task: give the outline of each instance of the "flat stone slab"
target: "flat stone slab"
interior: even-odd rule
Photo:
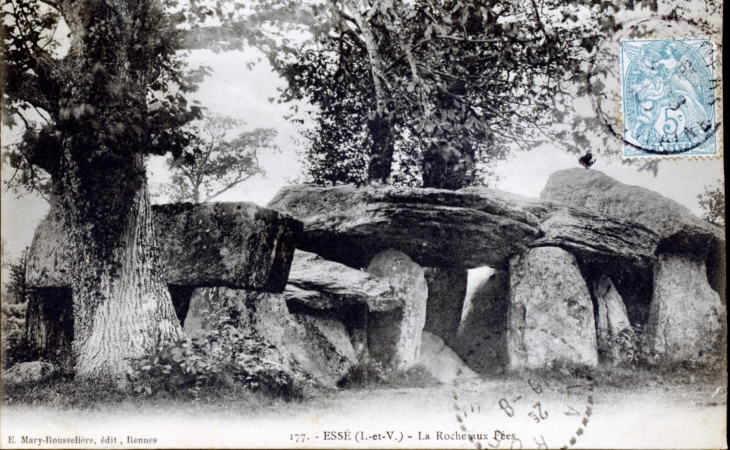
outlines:
[[[628,220],[599,215],[589,211],[566,208],[545,215],[540,225],[541,237],[532,243],[530,247],[559,247],[565,249],[586,263],[608,265],[618,268],[647,268],[656,260],[655,252],[660,239],[657,234],[643,226]]]
[[[295,251],[288,282],[283,296],[289,302],[298,303],[310,308],[321,310],[339,310],[358,305],[363,305],[367,306],[368,311],[379,312],[389,311],[404,305],[404,297],[387,282],[380,278],[363,271],[351,268],[342,264],[326,260],[316,254],[300,251]]]
[[[304,223],[304,232],[298,248],[316,253],[329,260],[340,262],[354,268],[365,268],[375,254],[390,248],[403,252],[423,267],[458,267],[473,268],[484,266],[506,267],[511,256],[525,251],[538,234],[538,220],[533,214],[485,196],[445,190],[387,186],[375,187],[294,185],[283,188],[268,205],[269,208],[289,213]]]
[[[696,216],[687,208],[674,201],[646,188],[622,183],[598,171],[575,168],[559,171],[552,174],[540,195],[541,199],[559,202],[569,206],[585,208],[600,214],[629,219],[654,231],[659,237],[658,253],[668,254],[693,255],[705,260],[708,278],[713,289],[720,294],[722,301],[726,302],[726,240],[724,231]],[[681,190],[681,182],[677,188]]]
[[[152,206],[156,226],[165,281],[171,285],[198,287],[222,286],[268,292],[282,292],[286,284],[297,238],[302,230],[302,223],[288,215],[247,202],[194,204],[190,203],[159,205]],[[61,215],[53,210],[38,226],[28,257],[27,279],[30,287],[70,287],[69,247]]]
[[[692,214],[689,209],[672,200],[646,188],[624,184],[598,171],[575,168],[556,172],[552,174],[540,195],[541,199],[557,202],[574,207],[586,208],[600,214],[629,219],[644,226],[658,234],[661,246],[675,252],[700,253],[704,254],[713,246],[725,246],[725,236],[723,231]]]
[[[468,193],[501,202],[507,207],[520,209],[535,217],[538,222],[539,237],[528,245],[532,247],[560,247],[570,252],[584,262],[631,269],[648,267],[656,260],[655,255],[659,241],[659,236],[646,226],[626,218],[600,214],[583,207],[573,207],[552,201],[531,198],[512,193],[481,187],[471,187],[457,191]]]

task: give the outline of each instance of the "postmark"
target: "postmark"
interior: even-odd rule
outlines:
[[[674,156],[718,156],[716,104],[715,91],[717,87],[714,70],[715,47],[709,39],[662,39],[630,40],[621,40],[621,77],[624,125],[623,158]]]
[[[468,438],[470,445],[477,449],[520,449],[524,448],[555,449],[578,448],[581,437],[588,432],[594,412],[595,397],[593,380],[589,377],[575,377],[569,382],[537,373],[516,375],[506,384],[498,381],[484,380],[469,385],[456,379],[453,385],[453,407],[456,421],[461,430]]]

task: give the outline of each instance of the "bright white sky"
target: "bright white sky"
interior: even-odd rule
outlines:
[[[284,118],[291,113],[289,106],[270,102],[269,97],[278,97],[277,88],[283,86],[283,81],[273,72],[265,59],[250,71],[245,64],[259,57],[255,51],[215,54],[209,51],[194,51],[190,58],[191,64],[203,64],[213,67],[214,73],[193,96],[212,112],[244,119],[247,130],[259,127],[272,127],[279,131],[277,142],[282,152],[262,156],[262,164],[267,173],[266,178],[257,177],[220,197],[219,201],[251,201],[264,206],[281,187],[300,176],[301,163],[296,150],[303,147],[296,142],[301,136],[294,125]],[[722,159],[662,161],[657,177],[648,172],[637,172],[636,166],[622,165],[619,156],[609,159],[600,156],[592,170],[599,170],[620,181],[646,187],[673,199],[699,213],[697,197],[709,185],[714,185],[723,177]],[[555,171],[578,166],[577,156],[546,146],[529,152],[516,153],[508,160],[498,164],[497,171],[500,179],[496,185],[499,189],[537,198],[549,175]],[[31,241],[36,224],[47,213],[48,205],[34,194],[18,198],[11,193],[2,192],[2,236],[8,245],[6,249],[14,259]],[[151,187],[164,183],[168,176],[162,157],[155,157],[149,163]],[[3,127],[3,145],[11,141],[15,136]],[[2,179],[7,180],[11,174],[9,167],[2,167]]]

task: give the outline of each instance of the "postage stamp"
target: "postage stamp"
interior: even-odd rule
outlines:
[[[623,158],[695,156],[717,156],[719,147],[717,140],[716,93],[717,83],[714,70],[715,47],[709,39],[658,39],[654,40],[621,40],[621,77],[624,123]]]

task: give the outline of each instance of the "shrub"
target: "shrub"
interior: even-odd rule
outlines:
[[[6,262],[2,265],[8,270],[10,280],[2,286],[2,307],[0,311],[0,335],[2,358],[2,368],[6,369],[23,360],[23,356],[27,353],[24,341],[25,325],[25,317],[27,306],[27,286],[25,280],[26,259],[27,251],[25,249],[17,262]]]
[[[393,370],[386,365],[379,361],[369,360],[368,362],[359,364],[351,369],[349,375],[340,382],[340,387],[371,387],[375,386],[388,387],[424,387],[440,383],[425,367],[419,364],[407,370]]]
[[[204,331],[194,340],[187,339],[176,344],[159,348],[154,354],[132,361],[128,375],[133,391],[142,396],[162,391],[173,392],[185,392],[194,399],[199,398],[201,389],[214,387],[231,388],[241,386],[253,392],[260,392],[287,399],[299,398],[309,381],[303,373],[286,364],[273,346],[260,336],[250,327],[242,328],[237,318],[238,312],[226,307],[209,314],[210,330]]]

